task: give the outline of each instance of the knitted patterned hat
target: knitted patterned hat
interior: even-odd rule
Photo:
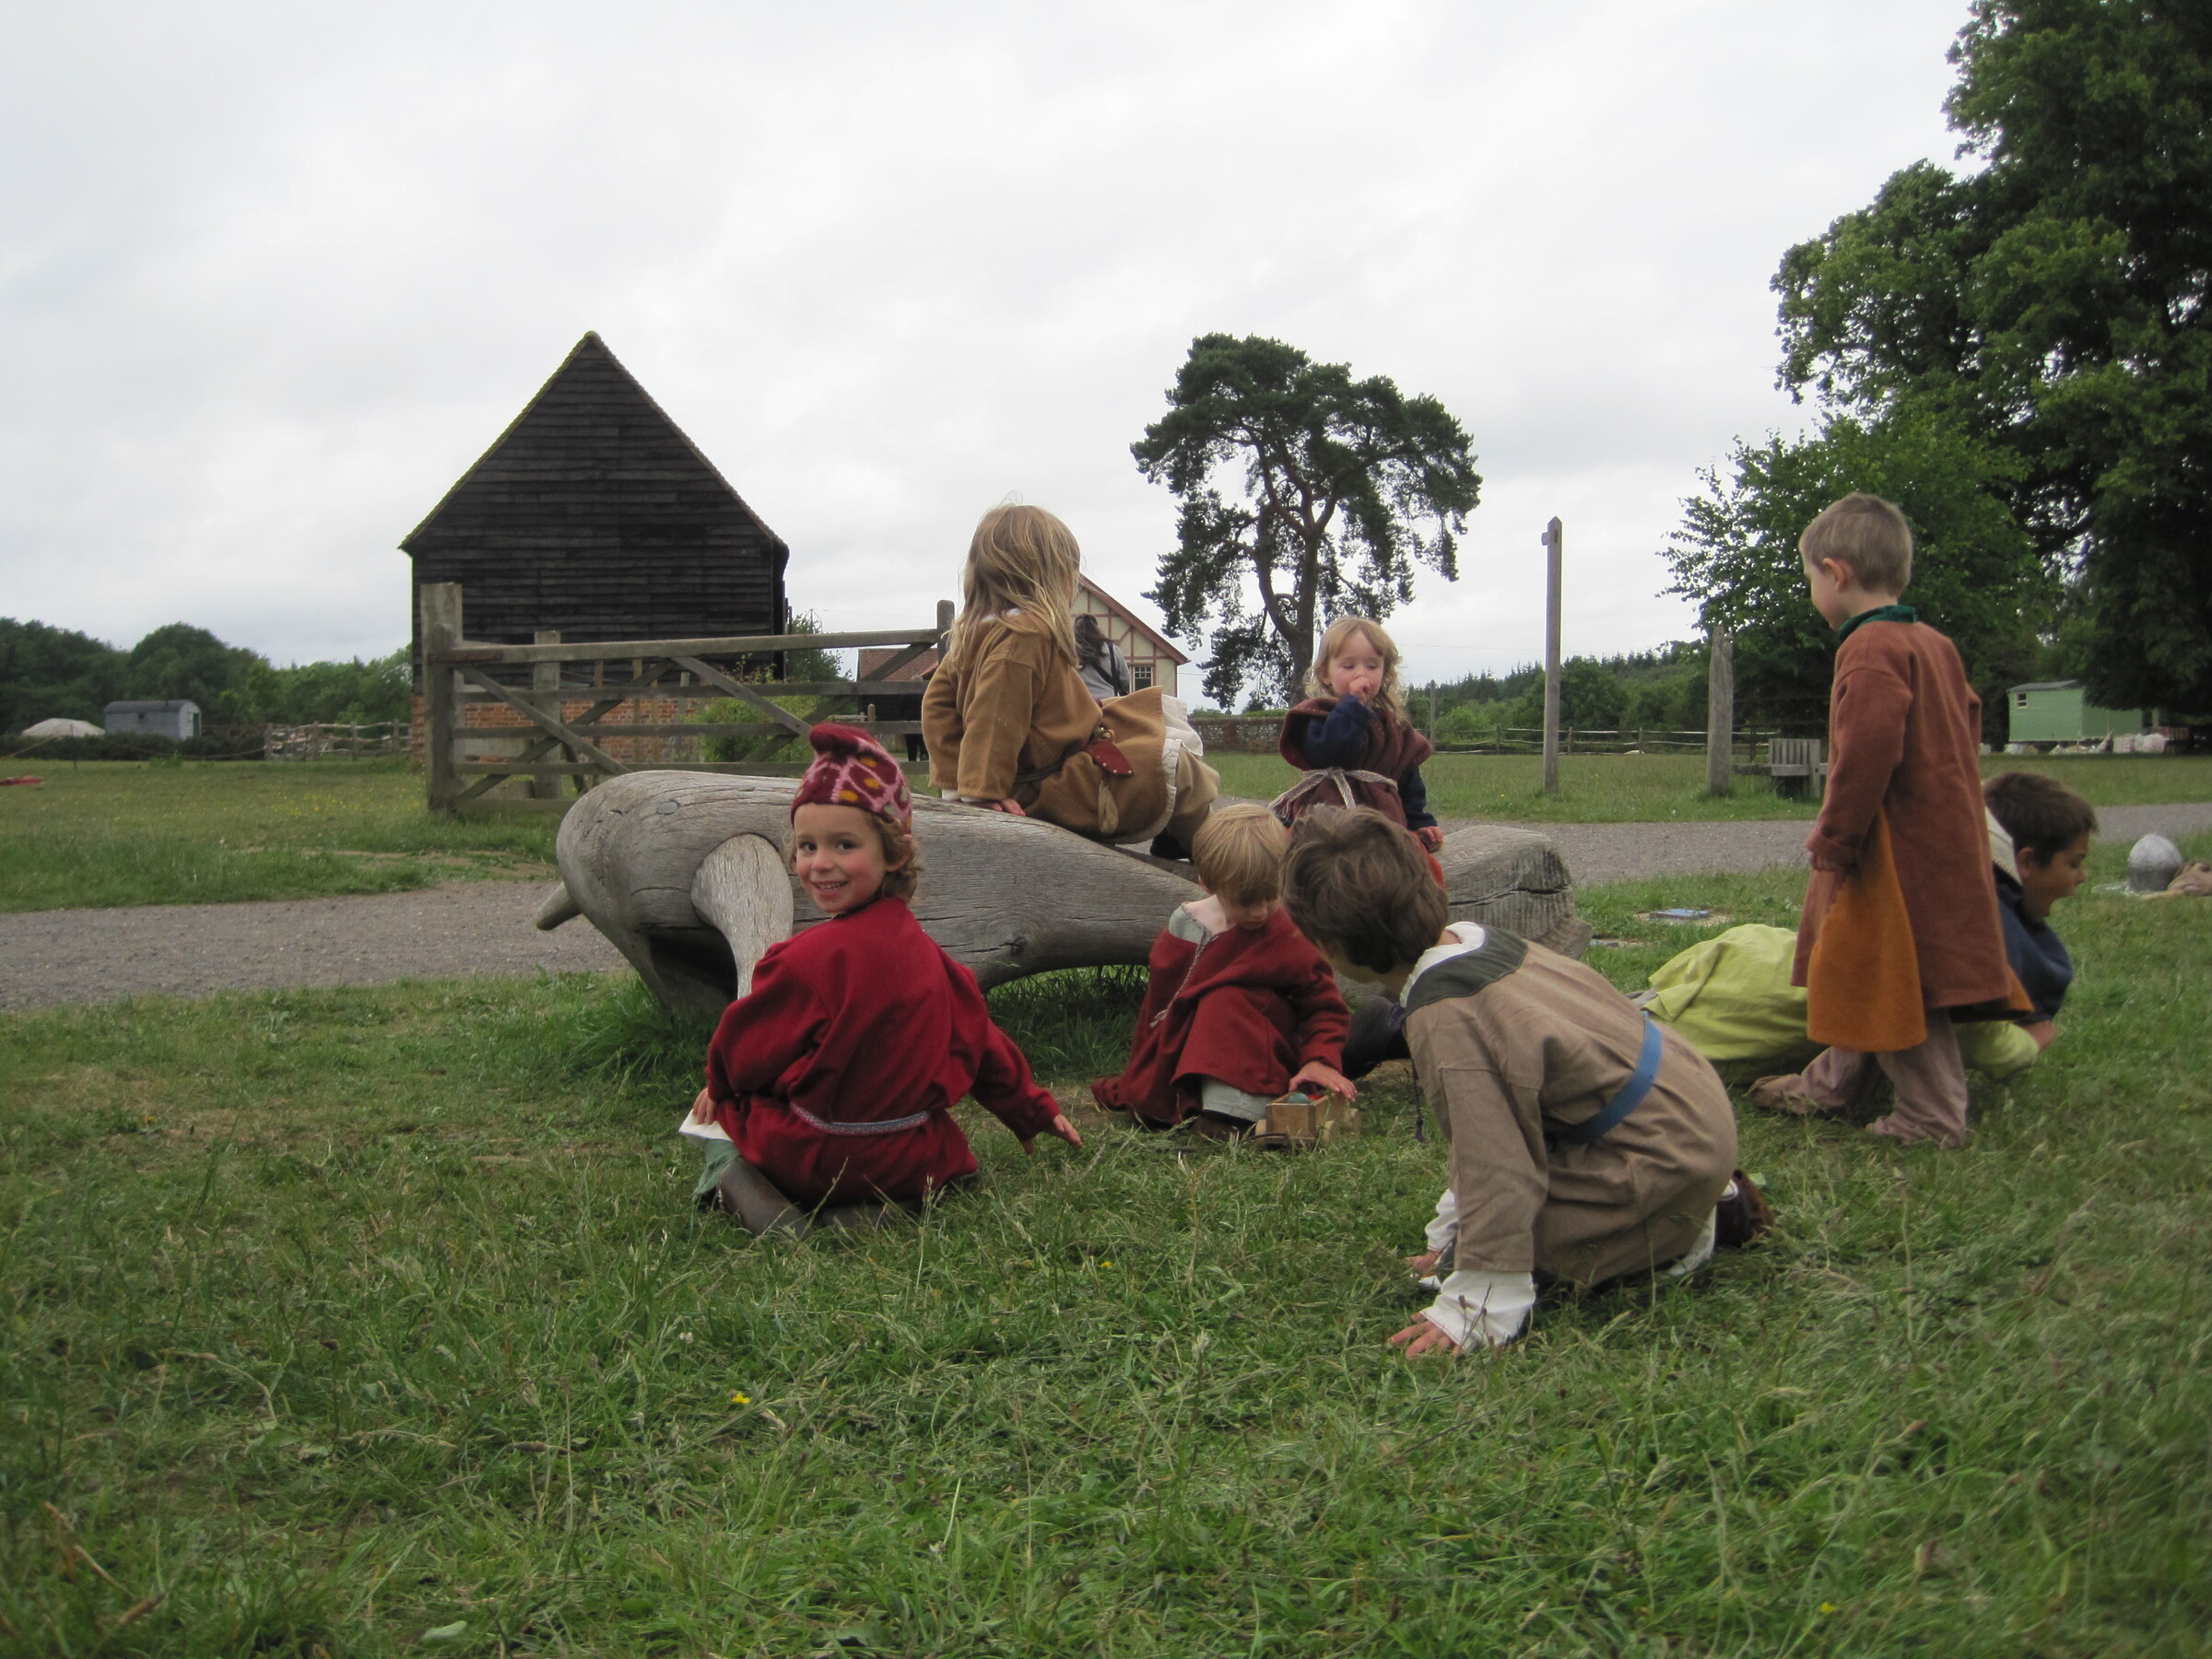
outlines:
[[[803,805],[822,804],[855,806],[890,821],[903,832],[912,833],[912,815],[911,794],[904,775],[888,753],[865,732],[834,723],[814,725],[808,736],[817,755],[803,777],[793,801],[793,813]]]

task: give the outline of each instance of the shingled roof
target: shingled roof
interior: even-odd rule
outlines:
[[[497,642],[526,642],[537,629],[558,629],[569,640],[641,639],[777,631],[783,626],[783,575],[789,550],[594,333],[587,333],[508,428],[400,545],[413,558],[416,582],[460,582],[467,637]]]

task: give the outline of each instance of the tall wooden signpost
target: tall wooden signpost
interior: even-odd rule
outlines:
[[[1733,787],[1733,633],[1716,627],[1709,629],[1709,696],[1706,790],[1710,795],[1726,795]]]
[[[1543,720],[1543,792],[1556,794],[1559,786],[1560,666],[1563,529],[1560,518],[1551,518],[1542,538],[1547,556],[1547,603]]]

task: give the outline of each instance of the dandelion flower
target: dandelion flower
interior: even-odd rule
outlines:
[[[744,1406],[752,1404],[750,1397],[741,1392],[734,1392],[730,1396],[730,1404],[739,1406]]]

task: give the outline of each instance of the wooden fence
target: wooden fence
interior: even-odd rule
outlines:
[[[273,761],[331,759],[355,759],[404,754],[409,747],[410,725],[408,722],[312,724],[293,726],[271,724],[261,729],[263,759]]]
[[[898,752],[899,740],[920,732],[920,722],[874,719],[876,700],[918,700],[924,682],[892,677],[942,642],[952,623],[953,606],[940,601],[935,627],[861,632],[578,642],[542,633],[533,645],[495,645],[465,640],[460,584],[427,583],[421,588],[425,737],[429,806],[433,812],[456,812],[512,778],[530,782],[530,800],[502,797],[500,804],[566,809],[561,784],[572,776],[580,791],[599,779],[637,770],[677,770],[759,775],[798,775],[809,757],[801,746],[813,723],[832,718],[860,726]],[[786,653],[869,646],[903,648],[865,679],[796,682],[781,677]],[[759,739],[768,757],[735,761],[622,758],[610,751],[632,739]],[[734,700],[762,716],[758,722],[608,720],[625,703],[670,703],[687,716],[692,703]],[[497,729],[467,723],[470,708],[500,705],[520,720]],[[469,759],[465,744],[517,743],[517,755]],[[774,697],[816,699],[811,709],[796,713],[770,700]],[[571,680],[565,671],[588,666],[589,677]]]

